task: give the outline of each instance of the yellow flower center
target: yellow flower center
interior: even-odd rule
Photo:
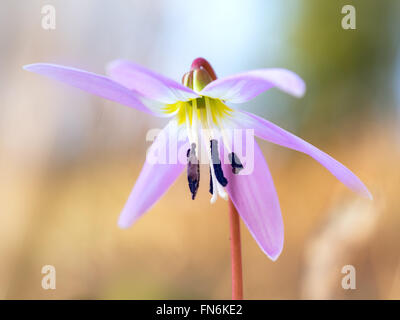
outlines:
[[[197,113],[197,117],[203,125],[203,127],[207,127],[207,117],[212,116],[210,117],[215,125],[219,126],[222,119],[228,116],[230,116],[233,110],[224,104],[221,100],[203,96],[186,102],[180,101],[173,104],[169,104],[162,110],[167,114],[175,114],[179,125],[184,124],[187,120],[190,127],[191,125],[192,127],[193,109],[195,106]],[[207,115],[208,112],[211,115]]]

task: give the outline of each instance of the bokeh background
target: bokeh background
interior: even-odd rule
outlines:
[[[400,2],[396,0],[330,1],[307,0],[267,1],[204,0],[200,1],[108,1],[102,0],[38,1],[6,0],[0,5],[0,299],[230,299],[230,268],[227,203],[221,200],[211,207],[206,185],[201,185],[196,203],[191,202],[184,174],[160,201],[129,230],[120,230],[115,222],[139,173],[149,144],[145,139],[147,129],[164,126],[164,121],[21,70],[22,65],[37,62],[53,62],[104,74],[105,63],[118,58],[129,59],[179,80],[194,58],[202,55],[211,62],[219,76],[262,67],[284,67],[299,73],[307,82],[307,95],[299,101],[273,89],[247,104],[246,108],[295,133],[333,156],[354,171],[371,190],[375,201],[364,200],[352,193],[314,160],[302,154],[260,141],[261,146],[269,162],[280,200],[285,226],[285,247],[280,258],[274,263],[264,255],[242,224],[245,295],[247,299],[400,299],[400,198],[399,194],[400,48]],[[357,30],[343,30],[341,9],[347,3],[356,7]],[[342,290],[342,267],[349,264],[357,269],[357,290]],[[57,275],[56,290],[43,290],[41,268],[48,264],[56,266]],[[41,9],[47,3],[56,8],[56,30],[43,30]]]

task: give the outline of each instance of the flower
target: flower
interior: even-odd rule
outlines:
[[[187,139],[178,142],[178,147],[183,147],[189,139],[187,154],[187,165],[181,162],[167,163],[153,163],[146,161],[119,219],[119,226],[125,228],[130,226],[160,198],[187,166],[188,182],[192,198],[194,199],[200,182],[199,159],[199,143],[204,140],[210,166],[210,184],[211,202],[215,201],[218,196],[227,199],[228,194],[247,227],[260,247],[272,260],[276,260],[282,251],[284,235],[282,218],[278,198],[268,166],[257,143],[251,138],[254,147],[252,161],[244,161],[235,151],[241,148],[249,148],[241,140],[238,144],[224,133],[226,128],[252,129],[257,137],[285,147],[305,153],[324,165],[332,174],[349,188],[365,197],[372,199],[371,194],[361,181],[346,167],[328,155],[307,142],[268,121],[253,114],[236,108],[228,107],[226,103],[239,104],[250,100],[261,93],[273,87],[296,97],[301,97],[305,92],[305,84],[299,76],[289,70],[281,69],[259,69],[217,79],[214,70],[204,58],[197,58],[193,63],[190,71],[184,75],[181,84],[136,64],[118,59],[107,66],[108,77],[68,67],[51,64],[41,63],[24,66],[26,70],[44,75],[105,98],[156,116],[171,117],[170,121],[155,140],[148,151],[159,149],[162,145],[168,149],[168,140],[177,137],[182,128],[186,131]],[[252,170],[246,174],[241,173],[246,166],[252,166]],[[220,161],[225,153],[227,149],[229,162]],[[215,136],[219,132],[223,138]]]

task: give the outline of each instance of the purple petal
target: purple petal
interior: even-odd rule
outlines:
[[[139,95],[106,77],[89,72],[73,68],[52,64],[40,63],[23,66],[24,69],[29,71],[47,76],[54,79],[68,84],[72,86],[102,97],[139,110],[148,113],[153,114],[155,113],[143,103]]]
[[[114,80],[128,88],[137,91],[147,97],[164,103],[174,103],[177,101],[185,101],[199,97],[196,93],[189,88],[184,86],[177,82],[154,72],[141,66],[131,62],[122,60],[116,60],[107,65],[107,74]]]
[[[130,226],[155,203],[168,189],[178,177],[186,166],[179,161],[175,161],[174,156],[168,159],[170,155],[170,148],[171,144],[177,142],[177,151],[188,141],[177,141],[177,137],[178,133],[175,121],[170,121],[168,125],[161,131],[149,149],[147,157],[141,172],[131,193],[121,213],[118,224],[122,228],[126,228]],[[159,163],[154,163],[154,161],[150,161],[149,155],[160,155]],[[164,154],[166,158],[162,159]],[[177,154],[176,151],[171,153]]]
[[[367,198],[372,199],[372,195],[360,179],[347,168],[327,154],[323,152],[309,143],[270,122],[251,113],[236,110],[237,114],[236,122],[242,127],[250,128],[254,129],[256,136],[276,144],[305,153],[319,162],[331,172],[335,177],[352,190]]]
[[[298,75],[291,71],[284,69],[260,69],[229,76],[224,78],[220,78],[207,85],[199,94],[214,98],[218,98],[224,100],[234,103],[241,103],[252,99],[263,92],[271,88],[275,87],[289,94],[299,97],[303,96],[305,92],[305,83]]]
[[[230,164],[223,164],[223,169],[228,181],[226,189],[238,212],[252,235],[264,253],[274,261],[278,258],[283,248],[284,236],[284,230],[280,207],[278,198],[268,166],[260,149],[257,143],[254,140],[254,158],[252,157],[253,153],[248,150],[244,151],[248,162],[244,166],[249,165],[249,160],[253,161],[254,168],[250,174],[243,175],[239,174],[233,174]]]

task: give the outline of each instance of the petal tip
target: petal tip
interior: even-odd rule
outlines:
[[[283,243],[282,246],[276,248],[276,249],[269,252],[262,248],[262,251],[274,262],[278,259],[282,252],[283,248]]]
[[[39,65],[40,64],[26,64],[28,65],[23,65],[22,68],[23,70],[30,71],[34,71],[35,67]]]
[[[305,95],[306,91],[306,85],[304,81],[301,77],[296,74],[294,74],[294,75],[296,79],[296,85],[292,86],[288,92],[289,93],[298,98],[302,98]]]
[[[117,222],[119,228],[123,229],[127,229],[132,226],[133,222],[129,221],[126,218],[125,220],[122,214],[121,215],[118,220],[118,224]]]
[[[305,95],[306,91],[306,84],[304,80],[296,73],[292,71],[285,69],[278,69],[280,74],[281,73],[287,77],[284,78],[286,78],[284,82],[281,86],[277,85],[278,88],[293,96],[298,98],[302,98]]]
[[[368,199],[372,201],[374,200],[373,196],[369,190],[367,189],[366,188],[362,194],[363,197]]]
[[[22,66],[22,70],[23,69],[27,71],[34,72],[39,74],[44,73],[50,69],[55,68],[66,68],[63,66],[47,63],[31,63],[33,64],[29,64]]]
[[[306,91],[306,86],[304,82],[303,81],[303,86],[298,89],[295,93],[294,96],[298,98],[302,98],[305,95]]]
[[[111,74],[113,69],[117,68],[123,61],[124,63],[124,60],[118,59],[114,60],[113,60],[107,63],[105,67],[106,73],[106,74],[110,75]]]
[[[349,188],[353,191],[362,197],[366,199],[373,200],[373,196],[366,186],[363,183],[358,177],[356,177],[359,183],[357,187]]]

